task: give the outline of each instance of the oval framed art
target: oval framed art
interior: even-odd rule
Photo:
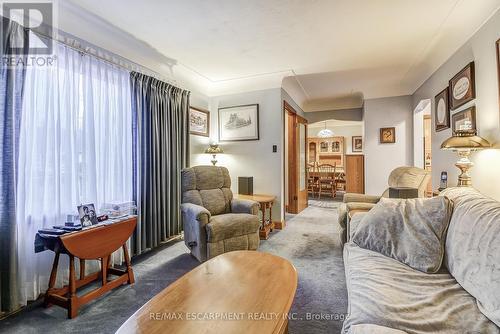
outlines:
[[[447,87],[435,96],[435,128],[436,132],[438,132],[450,128],[450,122],[449,99],[449,88]]]
[[[471,62],[466,66],[459,72],[449,81],[450,97],[450,106],[451,110],[454,110],[468,102],[474,100],[476,96],[475,87],[475,79],[474,62]]]

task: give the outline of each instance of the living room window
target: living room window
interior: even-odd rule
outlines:
[[[132,201],[132,119],[129,72],[91,56],[79,52],[63,44],[56,44],[57,62],[53,67],[33,67],[27,69],[24,90],[19,150],[19,162],[17,203],[17,222],[19,265],[26,269],[23,273],[22,300],[35,299],[48,280],[46,269],[51,260],[50,254],[42,253],[33,258],[33,240],[38,229],[63,224],[67,215],[76,213],[76,205],[94,203],[98,211],[103,203],[111,201]]]

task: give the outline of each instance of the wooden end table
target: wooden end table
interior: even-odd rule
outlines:
[[[249,195],[235,194],[234,197],[240,199],[252,200],[259,203],[260,209],[262,213],[262,219],[259,234],[260,239],[268,239],[270,233],[275,228],[281,229],[283,227],[280,223],[279,226],[275,226],[275,224],[272,220],[272,207],[277,196],[271,195],[259,194]],[[266,212],[269,208],[269,220],[266,219]]]
[[[54,238],[39,236],[46,249],[54,251],[55,255],[48,288],[45,297],[44,303],[46,307],[55,304],[68,309],[68,319],[76,317],[79,307],[115,288],[125,283],[134,284],[134,277],[126,244],[137,224],[137,216],[132,216],[119,221],[107,224],[98,225],[78,231],[67,233]],[[69,284],[61,288],[54,288],[56,278],[60,254],[67,254],[69,258]],[[125,271],[110,267],[110,257],[112,253],[121,248],[123,249],[126,266]],[[85,276],[85,260],[100,259],[101,263],[101,270]],[[77,289],[97,280],[101,280],[101,286],[81,296],[76,295]],[[75,276],[75,258],[79,258],[80,264],[79,280]],[[119,276],[114,279],[108,280],[109,275]]]

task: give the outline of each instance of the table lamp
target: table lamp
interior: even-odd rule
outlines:
[[[218,144],[214,143],[215,144],[209,144],[209,146],[205,151],[205,153],[210,154],[211,154],[213,158],[212,157],[211,163],[215,166],[217,162],[216,157],[217,153],[218,154],[224,153],[222,149]]]
[[[458,178],[458,187],[468,187],[472,186],[471,177],[468,173],[469,169],[475,165],[469,159],[471,152],[491,147],[490,143],[485,139],[479,136],[477,136],[475,132],[461,131],[457,131],[453,136],[445,140],[441,145],[441,149],[456,151],[460,159],[454,164],[460,169],[461,173]]]

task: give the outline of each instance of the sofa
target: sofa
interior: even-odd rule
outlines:
[[[447,229],[444,233],[444,258],[440,269],[435,273],[424,273],[394,259],[374,251],[359,247],[354,241],[356,232],[368,213],[355,213],[350,222],[350,240],[345,244],[343,252],[348,294],[348,313],[343,325],[342,333],[500,333],[500,203],[484,196],[472,188],[450,188],[439,194],[451,200],[453,208]]]
[[[381,198],[385,198],[389,197],[389,188],[387,188],[382,194],[381,196],[360,194],[356,193],[346,193],[343,198],[343,202],[339,207],[338,223],[341,228],[341,237],[343,244],[346,240],[348,235],[348,215],[349,211],[354,210],[369,211]],[[425,197],[426,190],[431,177],[430,172],[421,168],[415,167],[402,166],[394,169],[390,174],[388,180],[388,187],[409,187],[418,189],[418,197]]]
[[[231,180],[227,168],[215,166],[197,166],[183,169],[181,173],[182,194],[181,217],[184,229],[184,241],[193,256],[202,262],[224,253],[237,250],[257,250],[260,241],[259,232],[260,223],[258,215],[259,205],[256,201],[234,199],[231,189]]]

